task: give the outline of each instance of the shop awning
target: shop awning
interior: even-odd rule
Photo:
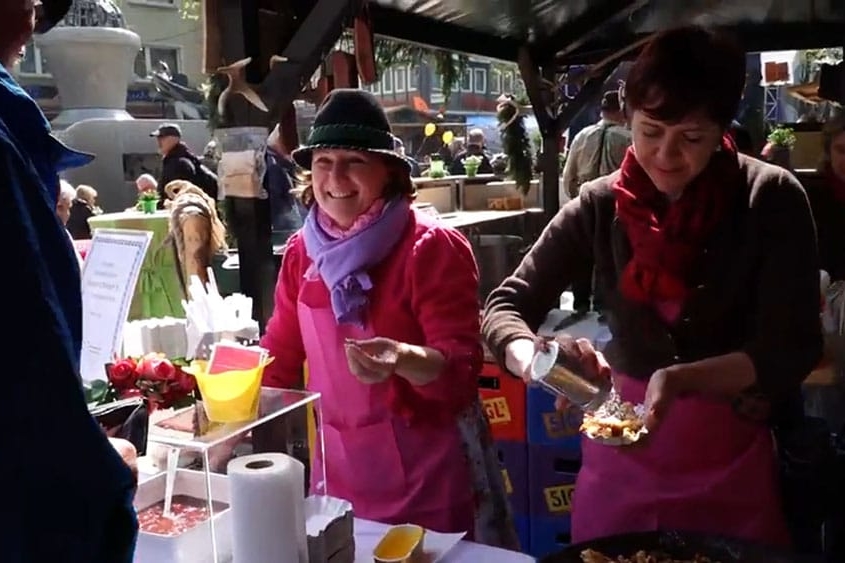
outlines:
[[[656,30],[686,23],[697,23],[719,26],[735,31],[748,51],[776,50],[841,46],[844,42],[845,4],[835,0],[447,0],[371,0],[370,7],[376,33],[394,38],[474,55],[516,61],[519,47],[527,45],[536,61],[550,60],[553,56],[563,65],[596,61],[625,47]]]

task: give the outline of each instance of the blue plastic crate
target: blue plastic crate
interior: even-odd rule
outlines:
[[[561,518],[547,517],[532,517],[530,521],[530,555],[539,559],[549,555],[560,551],[568,546],[571,542],[570,526],[571,520],[569,516]]]
[[[514,515],[514,522],[522,553],[531,554],[530,518],[526,515]]]
[[[517,514],[528,514],[528,448],[526,442],[498,441],[495,444],[507,495],[513,512]]]
[[[580,427],[583,415],[580,409],[571,406],[564,412],[557,412],[554,405],[555,399],[552,394],[540,387],[529,387],[527,394],[527,406],[526,413],[528,442],[532,445],[542,445],[553,446],[565,449],[567,457],[574,460],[580,459],[581,451],[581,442]]]
[[[564,447],[529,445],[528,450],[528,482],[529,512],[533,518],[568,518],[571,514],[577,474],[580,469],[580,462],[571,460],[567,456],[569,450]]]

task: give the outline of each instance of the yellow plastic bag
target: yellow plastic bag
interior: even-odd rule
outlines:
[[[209,422],[228,423],[243,422],[255,420],[258,416],[263,369],[272,362],[273,358],[268,358],[262,365],[250,370],[231,371],[214,374],[207,374],[207,362],[196,360],[189,367],[183,369],[195,376],[200,391]]]

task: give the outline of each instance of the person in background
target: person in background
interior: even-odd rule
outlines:
[[[754,144],[750,132],[737,121],[733,121],[729,129],[729,132],[739,152],[750,156],[754,156]]]
[[[483,130],[479,128],[474,128],[469,131],[467,138],[466,148],[455,155],[448,168],[450,175],[465,175],[465,170],[463,160],[469,156],[476,156],[481,157],[482,161],[478,169],[478,174],[492,174],[493,172],[489,157],[485,149],[486,144]]]
[[[192,183],[200,188],[213,199],[217,199],[218,192],[216,176],[206,167],[202,163],[198,157],[192,153],[182,139],[181,129],[178,125],[166,123],[161,125],[154,131],[150,135],[156,139],[159,153],[162,157],[162,167],[160,176],[157,181],[159,196],[158,208],[163,209],[168,198],[163,189],[171,182],[177,180],[184,180]]]
[[[398,137],[394,137],[393,142],[393,146],[396,147],[396,152],[411,165],[411,178],[419,178],[422,173],[420,170],[420,163],[416,161],[413,157],[408,156],[405,152],[405,143]]]
[[[845,280],[845,115],[838,115],[826,122],[822,130],[823,134],[822,157],[816,177],[802,176],[816,223],[821,266],[830,276],[832,281]]]
[[[76,189],[68,182],[64,180],[59,180],[59,192],[56,205],[56,213],[63,226],[66,226],[70,218],[72,208],[76,199]]]
[[[561,187],[560,201],[564,202],[577,197],[581,186],[586,182],[608,174],[618,169],[631,142],[631,135],[626,125],[626,119],[621,107],[618,91],[607,91],[602,97],[600,104],[600,121],[579,131],[573,139],[565,162]],[[602,297],[598,291],[593,272],[585,272],[584,278],[573,281],[572,288],[574,300],[573,306],[576,314],[583,315],[592,309],[601,313],[603,306]]]
[[[145,191],[149,191],[154,190],[158,191],[158,182],[154,176],[150,174],[146,173],[141,175],[137,178],[135,183],[138,194],[140,194]]]
[[[394,137],[394,146],[396,151],[399,155],[407,160],[411,168],[411,177],[419,177],[421,174],[419,163],[413,158],[407,155],[405,149],[404,142],[398,137]]]
[[[96,205],[97,192],[93,187],[86,185],[79,185],[76,189],[76,197],[71,208],[69,218],[66,224],[67,229],[73,238],[77,240],[86,240],[91,238],[91,229],[88,220],[95,215],[101,212]]]
[[[73,241],[72,234],[67,229],[67,225],[70,218],[76,197],[76,189],[68,182],[64,180],[59,180],[59,194],[56,206],[56,214],[64,227],[69,238]],[[83,263],[83,258],[74,245],[73,250],[81,271]]]
[[[303,211],[293,192],[296,169],[295,164],[290,158],[290,152],[282,141],[278,123],[267,138],[267,149],[265,154],[266,170],[264,177],[264,187],[269,195],[271,210],[271,221],[274,237],[273,244],[284,244],[292,234],[303,226]]]
[[[59,190],[58,172],[90,163],[93,157],[68,148],[51,135],[50,124],[36,103],[9,73],[34,32],[46,32],[65,17],[71,0],[6,0],[0,3],[0,214],[0,238],[4,245],[4,257],[15,266],[4,272],[5,315],[16,323],[0,342],[0,354],[8,374],[0,400],[0,450],[6,454],[0,467],[0,481],[7,483],[0,508],[2,560],[13,562],[47,562],[132,563],[138,521],[133,507],[134,481],[132,473],[88,411],[79,373],[82,331],[80,272],[69,237],[56,212]]]
[[[391,524],[413,523],[440,532],[466,532],[478,542],[515,548],[517,544],[498,463],[478,396],[477,380],[483,359],[479,338],[478,273],[469,242],[460,232],[412,208],[413,186],[408,162],[396,153],[388,119],[375,96],[360,89],[336,89],[329,94],[316,114],[308,144],[291,153],[298,166],[309,172],[300,196],[309,209],[304,228],[289,239],[276,289],[274,310],[261,343],[275,359],[264,371],[264,385],[289,389],[299,384],[304,361],[308,360],[308,389],[322,393],[321,402],[327,488],[336,496],[351,501],[358,517]]]
[[[737,111],[746,79],[745,54],[735,43],[700,27],[682,27],[658,33],[646,44],[629,71],[623,97],[634,141],[618,171],[588,183],[557,213],[516,271],[490,294],[482,330],[490,350],[512,374],[526,378],[538,344],[536,332],[566,285],[595,266],[598,280],[606,284],[608,326],[613,337],[601,355],[585,339],[576,342],[585,371],[596,377],[610,377],[622,400],[644,406],[647,437],[634,447],[613,447],[582,438],[582,465],[578,474],[572,508],[571,539],[573,543],[632,532],[679,530],[739,538],[776,547],[789,544],[773,427],[798,414],[792,409],[800,400],[801,382],[818,365],[822,351],[819,297],[819,265],[812,214],[804,191],[794,176],[784,170],[739,153],[726,131]]]

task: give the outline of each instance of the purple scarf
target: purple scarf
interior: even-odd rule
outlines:
[[[304,241],[308,257],[312,260],[324,282],[330,290],[332,310],[338,323],[350,323],[364,328],[364,315],[368,301],[366,294],[373,286],[367,271],[384,260],[399,241],[410,216],[410,201],[403,197],[387,204],[381,216],[365,228],[345,238],[333,239],[318,225],[316,204],[308,213],[303,230]]]

